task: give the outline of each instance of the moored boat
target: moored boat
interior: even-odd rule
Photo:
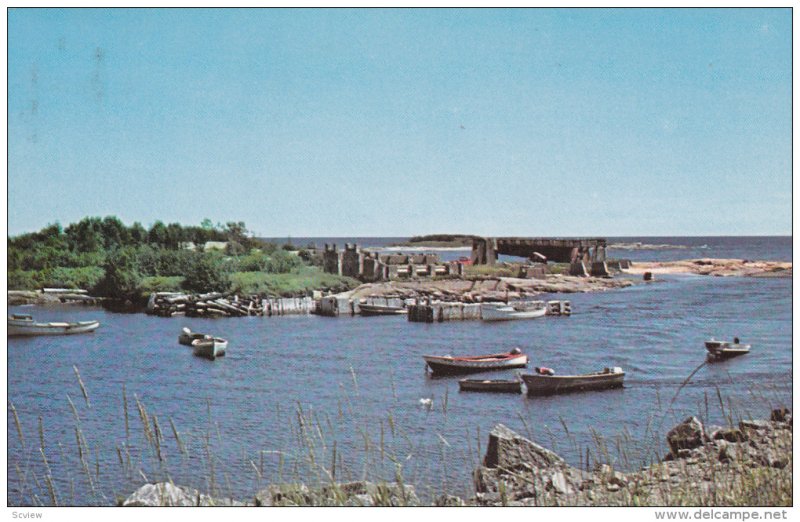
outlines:
[[[622,388],[625,374],[621,367],[606,368],[601,371],[580,375],[566,375],[562,376],[549,374],[549,372],[542,373],[522,374],[521,378],[526,386],[528,395],[545,395],[616,388]]]
[[[452,375],[518,368],[527,366],[528,357],[515,347],[511,352],[474,356],[459,357],[449,356],[435,356],[427,355],[422,357],[434,375]]]
[[[459,380],[459,389],[462,391],[485,392],[502,393],[521,393],[521,387],[522,383],[519,379],[515,380],[491,380],[469,379]]]
[[[34,321],[32,316],[23,314],[14,314],[8,318],[7,329],[7,336],[28,336],[51,335],[68,335],[94,332],[100,325],[99,321],[63,322],[57,322],[39,323]]]
[[[407,314],[408,312],[407,308],[372,304],[359,304],[360,315],[365,316],[394,315],[400,315]]]
[[[210,335],[199,333],[193,332],[187,327],[183,327],[181,333],[178,338],[178,342],[183,345],[192,346],[192,341],[200,339],[207,339],[211,337]]]
[[[705,342],[705,346],[708,352],[708,358],[713,361],[720,360],[724,360],[746,354],[750,352],[751,345],[747,344],[741,344],[738,338],[734,338],[733,342],[713,340],[713,338],[710,340]]]
[[[227,339],[208,337],[207,338],[197,339],[193,340],[191,344],[194,350],[195,355],[207,358],[213,360],[217,357],[224,356],[228,343]]]
[[[500,321],[524,319],[531,319],[545,316],[547,311],[544,301],[533,301],[513,304],[499,303],[481,303],[481,319],[485,321]]]

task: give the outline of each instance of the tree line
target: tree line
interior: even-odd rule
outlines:
[[[8,289],[30,289],[44,287],[83,288],[92,291],[95,295],[128,299],[141,299],[143,292],[165,278],[180,278],[180,289],[197,292],[226,291],[230,274],[237,272],[287,273],[303,265],[303,259],[286,251],[271,243],[266,243],[252,237],[243,221],[214,225],[207,219],[198,226],[183,226],[177,223],[165,224],[158,220],[147,229],[137,222],[128,227],[116,216],[87,217],[64,228],[56,222],[38,231],[8,238]],[[210,241],[225,242],[224,251],[205,251],[204,247]]]

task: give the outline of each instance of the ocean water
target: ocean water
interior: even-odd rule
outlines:
[[[577,467],[599,458],[632,470],[665,454],[664,435],[673,424],[693,414],[712,424],[724,424],[729,416],[765,418],[772,407],[792,404],[792,279],[662,276],[654,283],[599,293],[544,296],[572,301],[573,315],[507,323],[455,322],[436,324],[409,323],[402,317],[289,317],[216,319],[148,317],[142,314],[119,314],[86,307],[10,307],[9,313],[33,313],[37,320],[101,320],[101,327],[94,334],[69,337],[10,338],[7,345],[8,387],[8,495],[8,505],[52,504],[50,484],[60,505],[110,505],[147,481],[164,480],[243,500],[270,483],[331,480],[393,479],[398,471],[427,501],[444,490],[467,497],[472,493],[471,473],[481,459],[490,429],[501,423],[557,452]],[[548,366],[563,374],[588,372],[608,366],[622,366],[627,374],[624,389],[540,398],[458,392],[457,378],[431,378],[424,370],[423,354],[475,354],[504,351],[518,345],[531,357],[531,366]],[[624,257],[650,259],[712,257],[791,260],[791,238],[622,238],[618,242],[679,245],[675,250],[626,250]],[[182,326],[228,338],[228,355],[214,362],[198,358],[176,340]],[[705,364],[703,341],[711,337],[739,338],[753,346],[752,353],[723,363]],[[367,240],[380,247],[395,241],[385,238]],[[486,375],[506,379],[513,371]],[[419,400],[431,399],[429,408]]]

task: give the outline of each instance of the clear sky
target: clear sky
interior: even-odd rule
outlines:
[[[197,226],[206,217],[214,222],[243,221],[259,236],[403,236],[440,232],[494,235],[730,235],[791,234],[791,10],[785,9],[639,9],[415,10],[13,9],[8,12],[8,234],[17,235],[57,221],[65,226],[86,216],[116,215],[127,224],[159,220]]]

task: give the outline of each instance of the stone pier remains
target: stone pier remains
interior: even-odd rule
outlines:
[[[601,277],[610,276],[606,262],[606,253],[607,241],[603,238],[535,238],[513,237],[475,237],[473,241],[471,258],[472,264],[478,265],[482,264],[493,265],[497,262],[497,256],[501,254],[525,258],[535,262],[554,262],[570,264],[570,275],[581,276],[591,275]]]
[[[357,244],[346,243],[343,251],[337,249],[337,245],[325,244],[323,254],[323,270],[328,273],[355,278],[365,282],[371,282],[421,278],[429,278],[439,276],[463,276],[463,265],[456,262],[442,262],[437,254],[381,254],[377,252],[362,251]]]

